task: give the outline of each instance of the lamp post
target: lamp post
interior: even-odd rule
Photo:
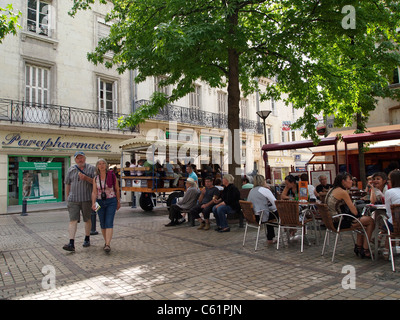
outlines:
[[[259,117],[263,120],[265,144],[267,144],[267,138],[265,122],[266,118],[270,115],[271,111],[269,110],[262,110],[256,112]],[[268,163],[268,157],[265,153],[264,155],[265,165],[265,179],[271,179],[271,176],[270,167]]]

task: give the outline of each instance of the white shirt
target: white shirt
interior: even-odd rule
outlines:
[[[308,187],[309,198],[312,199],[316,199],[316,196],[314,192],[315,191],[315,187],[311,184],[309,184]]]
[[[392,224],[393,224],[392,215],[390,207],[391,204],[400,204],[400,188],[394,188],[387,190],[385,193],[385,202],[386,212],[388,219],[388,221]]]

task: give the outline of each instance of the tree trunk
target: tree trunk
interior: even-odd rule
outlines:
[[[230,145],[231,149],[229,160],[229,173],[235,177],[235,186],[241,186],[241,179],[236,177],[240,174],[240,163],[240,148],[241,144],[239,131],[239,107],[240,97],[239,74],[239,53],[233,48],[228,48],[228,60],[229,64],[228,79],[228,133],[231,137]],[[231,26],[230,33],[234,38],[235,27],[238,23],[238,13],[234,13],[227,18]]]

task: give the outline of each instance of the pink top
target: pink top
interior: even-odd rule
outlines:
[[[105,188],[105,191],[107,198],[112,198],[116,197],[116,194],[113,186],[110,187],[107,185],[105,180],[101,180],[101,187],[100,184],[100,177],[98,176],[96,176],[97,194],[97,199],[100,199],[101,201],[101,194],[104,190]]]

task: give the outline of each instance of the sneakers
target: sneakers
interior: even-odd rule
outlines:
[[[179,225],[187,221],[186,220],[185,218],[180,218],[182,219],[179,219],[177,224]]]
[[[83,244],[83,247],[89,247],[90,246],[90,242],[88,239],[87,241],[85,240]]]

